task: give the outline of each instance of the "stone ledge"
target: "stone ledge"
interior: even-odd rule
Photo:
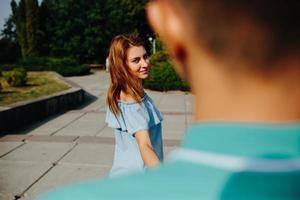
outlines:
[[[24,101],[12,104],[4,107],[0,107],[0,135],[4,135],[11,131],[16,130],[28,125],[46,118],[55,114],[64,112],[64,111],[76,108],[78,106],[84,104],[85,91],[76,84],[66,79],[58,74],[53,72],[57,77],[59,79],[71,87],[70,89],[50,95],[42,97],[32,100]]]

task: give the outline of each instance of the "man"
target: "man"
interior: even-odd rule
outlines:
[[[300,93],[299,30],[299,1],[286,0],[270,1],[271,0],[259,1],[182,0],[157,0],[151,2],[146,10],[152,27],[163,39],[176,63],[177,72],[188,80],[195,96],[194,125],[188,128],[182,147],[173,156],[172,160],[159,167],[140,174],[109,180],[87,182],[61,189],[45,195],[43,200],[50,199],[154,199],[262,199],[300,199]]]

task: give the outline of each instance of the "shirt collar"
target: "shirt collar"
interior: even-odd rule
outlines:
[[[200,123],[192,125],[188,130],[183,141],[183,148],[208,152],[232,155],[250,157],[277,158],[295,157],[300,155],[300,123],[290,124],[258,124],[236,123]]]

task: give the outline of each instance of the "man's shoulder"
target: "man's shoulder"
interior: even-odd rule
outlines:
[[[49,192],[40,197],[39,200],[65,200],[69,199],[76,200],[93,200],[104,199],[108,200],[117,199],[127,200],[138,199],[157,199],[155,200],[164,199],[192,199],[190,197],[195,197],[199,196],[206,197],[211,196],[210,192],[215,190],[208,190],[206,186],[211,184],[209,182],[213,179],[211,174],[211,179],[208,179],[207,175],[208,171],[202,170],[199,171],[199,166],[183,162],[177,162],[175,163],[169,163],[155,169],[150,169],[143,173],[131,174],[131,175],[107,179],[101,180],[93,180],[57,189]],[[210,198],[202,198],[206,200]]]
[[[139,173],[121,177],[102,180],[96,180],[84,182],[78,184],[60,188],[47,193],[40,197],[39,200],[97,200],[101,199],[110,200],[130,200],[134,199],[153,200],[167,199],[178,200],[200,199],[205,200],[220,199],[224,200],[231,199],[240,199],[246,196],[250,199],[254,199],[269,200],[276,196],[280,199],[298,200],[300,195],[299,189],[300,181],[300,171],[289,173],[266,173],[244,172],[238,172],[234,173],[229,170],[181,161],[168,163],[154,169],[148,170],[144,173]]]

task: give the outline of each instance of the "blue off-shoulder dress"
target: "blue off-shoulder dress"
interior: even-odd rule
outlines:
[[[144,163],[141,157],[137,142],[134,135],[137,131],[144,130],[148,130],[151,142],[155,152],[158,157],[162,162],[163,158],[163,153],[162,130],[161,123],[163,119],[161,114],[154,104],[151,98],[146,94],[145,95],[140,103],[135,102],[131,102],[119,101],[118,104],[120,112],[116,115],[113,114],[109,108],[107,109],[106,120],[105,120],[109,127],[114,128],[115,140],[115,149],[113,165],[110,174],[111,178],[113,176],[126,174],[135,171],[144,169]]]

